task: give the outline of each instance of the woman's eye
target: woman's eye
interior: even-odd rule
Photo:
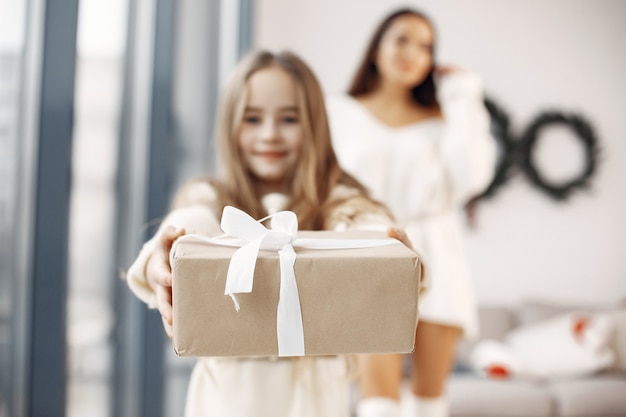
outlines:
[[[408,42],[408,38],[405,36],[400,36],[396,38],[396,44],[401,45],[403,45],[407,43]]]

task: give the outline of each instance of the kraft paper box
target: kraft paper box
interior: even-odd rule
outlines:
[[[413,351],[418,313],[417,309],[420,275],[420,261],[416,253],[401,244],[355,249],[297,249],[294,268],[302,315],[305,355],[320,355],[366,353],[403,353]],[[224,293],[226,276],[235,247],[218,246],[188,239],[176,245],[171,254],[173,279],[174,348],[179,356],[273,356],[278,354],[277,329],[277,306],[279,301],[280,279],[279,255],[275,252],[260,250],[257,257],[252,292],[236,295],[241,309],[237,312],[232,299]],[[327,239],[383,239],[385,234],[377,232],[299,232],[298,237]]]

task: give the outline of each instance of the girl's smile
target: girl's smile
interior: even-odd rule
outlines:
[[[288,155],[288,151],[255,151],[254,150],[253,155],[261,157],[269,160],[278,159],[285,157]]]

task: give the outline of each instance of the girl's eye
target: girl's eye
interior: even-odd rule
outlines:
[[[244,116],[244,122],[248,124],[256,124],[260,122],[260,117],[251,115],[247,115],[249,116]]]
[[[298,123],[298,119],[297,116],[283,116],[282,121],[285,123],[289,124],[293,124]]]

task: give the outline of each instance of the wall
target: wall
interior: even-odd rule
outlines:
[[[276,50],[287,48],[298,52],[315,70],[327,94],[344,91],[373,28],[382,17],[399,6],[407,5],[420,8],[434,20],[438,34],[437,55],[441,63],[452,63],[482,74],[488,94],[507,110],[514,131],[520,133],[539,112],[550,109],[580,113],[591,121],[602,144],[602,163],[589,191],[576,194],[567,203],[556,203],[530,184],[523,176],[518,175],[492,199],[479,205],[477,228],[465,230],[479,301],[483,304],[499,305],[533,299],[594,304],[616,301],[626,296],[626,267],[624,263],[626,244],[626,193],[621,182],[626,176],[626,116],[623,102],[626,97],[626,27],[621,21],[626,14],[626,2],[605,0],[512,0],[504,2],[496,0],[449,0],[404,2],[384,0],[261,0],[256,3],[256,46]],[[583,155],[573,136],[555,128],[545,133],[537,158],[553,178],[567,178],[578,171]]]

